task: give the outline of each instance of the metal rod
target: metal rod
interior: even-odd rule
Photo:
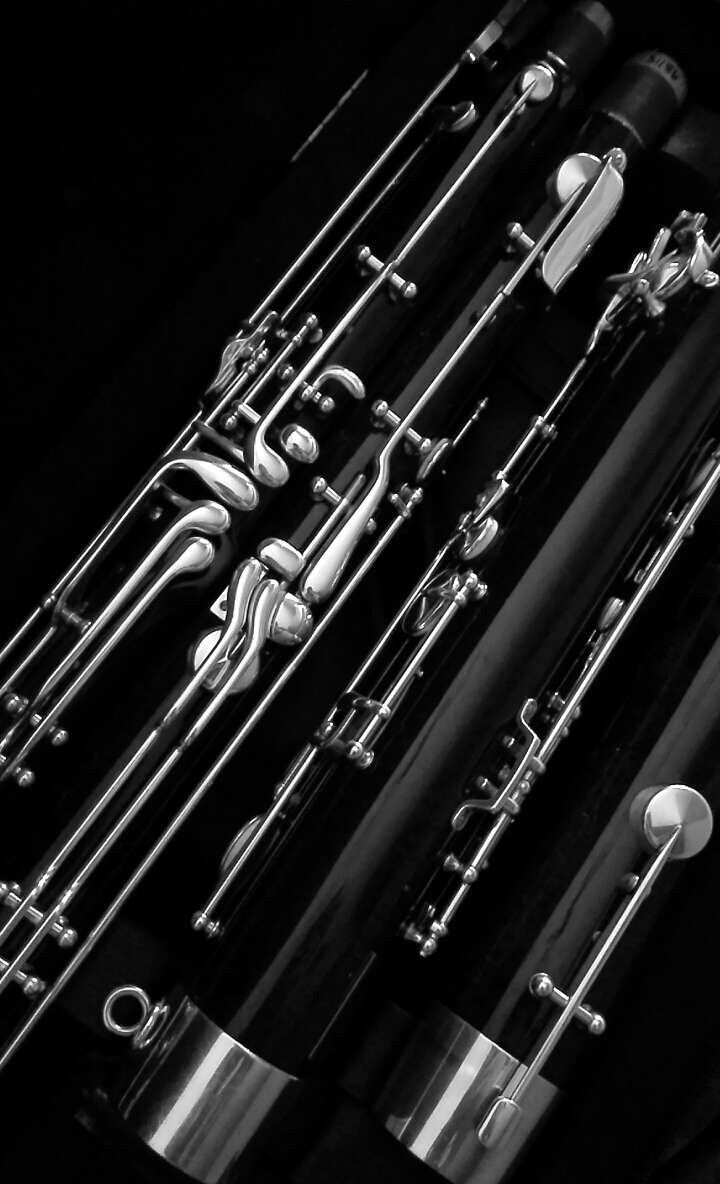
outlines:
[[[460,62],[456,62],[425,97],[416,109],[336,208],[320,229],[295,259],[293,263],[279,279],[250,316],[250,322],[254,323],[269,309],[285,286],[297,273],[350,207],[382,168],[401,143],[459,71]]]
[[[268,830],[279,815],[316,758],[320,750],[316,745],[309,745],[294,764],[290,774],[282,783],[272,805],[234,863],[227,869],[212,895],[196,916],[203,923],[196,928],[205,928],[218,904],[262,841]],[[394,633],[415,598],[440,565],[452,544],[451,539],[440,550],[399,609],[344,693],[349,695],[358,685]],[[449,603],[443,616],[435,628],[424,640],[385,699],[386,703],[392,706],[459,607],[458,602]],[[453,447],[465,436],[464,429],[455,440]]]
[[[498,845],[502,837],[513,821],[511,814],[504,813],[495,817],[489,829],[467,865],[471,869],[480,870]],[[449,903],[444,909],[439,920],[439,925],[444,927],[452,920],[473,884],[466,882],[461,884]]]
[[[146,855],[60,974],[51,988],[47,990],[16,1034],[0,1054],[0,1069],[2,1069],[47,1009],[89,954],[123,905],[212,785],[222,769],[237,751],[249,733],[290,677],[305,652],[303,647],[269,690],[240,730],[223,751],[210,770],[196,788]],[[399,518],[393,521],[346,585],[339,596],[319,623],[311,641],[316,640],[363,577],[366,571],[390,542],[403,520]],[[170,770],[162,767],[158,772],[163,778]],[[63,912],[59,906],[56,912]]]
[[[126,604],[155,566],[182,534],[205,529],[207,533],[218,534],[230,527],[230,516],[227,510],[218,503],[195,503],[174,521],[146,554],[80,637],[43,683],[33,700],[33,705],[37,705],[51,693],[63,677],[82,656],[100,633]]]
[[[57,631],[57,625],[52,624],[39,639],[15,668],[0,687],[0,695],[5,694],[42,651]],[[41,614],[43,610],[39,607],[27,621],[34,622]],[[24,635],[25,629],[22,633],[17,635],[18,640]],[[12,647],[6,647],[8,654]]]
[[[155,484],[156,477],[152,475],[141,481],[121,505],[117,512],[104,524],[53,587],[43,601],[9,639],[0,654],[0,664],[12,652],[43,612],[84,575],[90,563],[95,561]],[[460,63],[456,63],[439,81],[333,213],[251,315],[250,322],[257,323],[289,280],[299,269],[376,174],[413,127],[457,73]],[[429,226],[480,159],[485,154],[528,98],[535,84],[533,81],[521,94],[508,113],[438,205],[423,221],[396,260],[390,262],[372,281],[361,300],[351,307],[350,315],[352,319]],[[198,413],[185,425],[166,449],[164,455],[179,449],[188,449],[198,440],[192,426],[201,417]],[[242,373],[234,381],[213,410],[205,418],[210,424],[223,412],[236,393],[243,379]],[[339,329],[331,335],[331,345],[349,324],[346,317],[341,320]],[[301,382],[306,378],[312,365],[303,368]],[[319,356],[325,357],[326,349]]]
[[[285,406],[380,287],[423,236],[480,161],[487,153],[525,104],[536,84],[534,79],[522,92],[501,121],[448,190],[421,222],[394,259],[390,260],[373,278],[295,377],[277,403]],[[54,586],[42,604],[8,641],[0,656],[1,661],[13,650],[44,609],[53,603],[62,592],[66,595],[104,550],[156,483],[158,476],[155,472],[139,483],[114,515],[97,533]],[[290,277],[302,264],[391,152],[457,71],[456,65],[430,94],[418,110],[349,195],[251,316],[251,323],[258,320]],[[181,430],[163,454],[192,447],[199,437],[193,426],[202,415],[198,413]],[[233,383],[212,411],[203,417],[210,424],[224,411],[234,396],[235,388]],[[272,406],[268,414],[276,414]]]
[[[59,698],[46,713],[42,720],[12,758],[13,768],[33,750],[63,712],[67,709],[107,658],[127,635],[165,588],[175,579],[191,571],[198,571],[208,567],[215,550],[207,540],[199,536],[191,539],[180,554],[170,561],[121,619],[102,644],[88,660]],[[5,779],[12,770],[8,768],[0,776],[0,780]],[[197,555],[198,551],[204,567],[199,569]]]
[[[262,426],[267,427],[277,415],[300,391],[318,365],[330,352],[381,287],[399,267],[432,226],[465,183],[480,162],[488,153],[526,103],[536,85],[535,80],[531,80],[513,103],[495,129],[480,146],[458,176],[421,221],[395,255],[382,265],[324,338],[312,355],[300,369],[276,401],[263,416]]]
[[[39,618],[54,607],[60,597],[67,598],[74,587],[104,551],[159,480],[158,470],[154,469],[145,475],[124,500],[116,512],[106,521],[26,620],[9,639],[0,653],[0,665],[4,662]],[[247,364],[213,409],[205,413],[201,410],[195,413],[163,451],[161,461],[172,453],[191,449],[200,439],[199,434],[194,427],[202,418],[209,424],[214,423],[225,410],[237,393],[238,388],[246,381],[248,373]],[[275,363],[265,373],[260,375],[256,383],[247,394],[248,398],[257,392],[257,388],[274,372]],[[12,677],[25,667],[24,660],[21,665]],[[42,646],[38,642],[38,649],[33,651],[33,658]]]
[[[714,464],[695,495],[682,512],[666,544],[658,551],[646,570],[643,580],[614,623],[607,631],[588,664],[578,679],[544,741],[534,735],[534,743],[530,741],[526,754],[501,792],[492,802],[493,821],[464,870],[480,871],[509,827],[517,810],[511,812],[503,807],[506,800],[514,801],[513,789],[527,778],[526,787],[530,784],[534,769],[543,769],[567,731],[588,691],[647,597],[672,561],[686,536],[720,485],[720,451],[713,455]],[[474,875],[458,887],[438,918],[430,921],[428,936],[419,938],[421,957],[435,953],[439,939],[445,936],[449,924],[476,880]],[[412,938],[418,941],[416,930]]]
[[[534,265],[548,242],[573,210],[584,190],[580,185],[555,214],[511,276],[498,290],[463,339],[437,373],[407,414],[393,429],[376,459],[376,475],[368,485],[358,504],[310,567],[303,578],[302,590],[309,590],[313,602],[321,602],[332,593],[347,563],[388,488],[390,476],[390,458],[410,427],[475,341],[493,320],[504,303]]]
[[[134,888],[142,880],[188,817],[203,798],[228,762],[232,758],[303,659],[306,653],[330,624],[336,614],[392,539],[404,520],[400,516],[391,522],[320,621],[311,637],[279,675],[233,738],[151,848],[59,976],[52,988],[47,990],[16,1034],[0,1055],[1,1070],[49,1005],[83,962]],[[162,783],[181,757],[183,750],[175,748],[120,817],[75,878],[72,883],[45,914],[45,920],[17,955],[12,965],[13,971],[26,960],[29,952],[36,948],[59,916],[64,914],[79,888],[122,835],[137,813]],[[20,906],[35,902],[40,892],[31,891]],[[0,941],[11,920],[18,916],[17,911],[0,930]],[[135,754],[137,768],[140,754]]]
[[[683,510],[666,543],[657,553],[644,574],[642,581],[602,640],[591,661],[576,683],[541,746],[537,755],[543,763],[551,756],[561,739],[564,731],[570,724],[578,707],[609,658],[616,645],[648,596],[679,550],[690,528],[699,516],[720,484],[720,452],[714,454],[714,464],[708,476],[690,502]]]
[[[295,312],[318,282],[352,241],[358,232],[392,191],[399,186],[402,179],[425,149],[429,141],[429,136],[410,154],[386,184],[342,237],[323,262],[316,270],[281,314],[281,318],[283,322]]]
[[[589,991],[633,920],[669,859],[682,831],[682,827],[678,825],[649,864],[640,881],[630,897],[617,913],[609,928],[597,944],[588,962],[581,972],[569,995],[567,1003],[562,1007],[547,1034],[540,1044],[526,1067],[521,1071],[516,1083],[505,1096],[514,1103],[518,1103],[557,1045]]]
[[[513,469],[519,464],[538,435],[542,436],[551,425],[552,419],[563,406],[585,367],[588,359],[584,355],[572,370],[542,414],[534,418],[521,438],[505,464],[501,466],[500,471],[504,477],[508,477]]]
[[[468,602],[457,596],[446,604],[438,620],[431,630],[423,639],[388,690],[382,694],[382,705],[392,713],[425,660],[458,612]],[[386,725],[387,720],[375,716],[354,739],[364,748],[369,741],[374,740],[378,727]]]
[[[439,568],[452,546],[452,539],[441,547],[429,566],[424,572],[402,604],[361,666],[346,689],[345,694],[349,694],[356,690],[368,671],[375,662],[402,621],[405,615],[425,586]]]
[[[293,768],[291,774],[282,785],[280,793],[276,794],[270,807],[263,816],[258,826],[253,832],[237,859],[224,871],[215,889],[202,908],[193,918],[193,927],[197,930],[204,930],[212,935],[215,931],[208,925],[216,908],[249,860],[260,845],[276,820],[280,817],[301,782],[314,762],[319,751],[316,746],[308,744]]]

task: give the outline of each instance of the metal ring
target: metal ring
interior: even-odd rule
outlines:
[[[139,1025],[132,1037],[132,1047],[137,1050],[145,1049],[159,1034],[170,1014],[170,1006],[162,1000],[153,1005],[145,1019]]]
[[[104,1025],[108,1031],[116,1035],[125,1037],[132,1036],[146,1023],[152,1007],[151,1001],[147,993],[140,987],[133,985],[124,985],[114,989],[107,997],[103,1006],[102,1017]],[[134,999],[140,1006],[141,1014],[138,1020],[130,1025],[124,1025],[117,1022],[113,1017],[112,1012],[117,1001],[126,998]]]

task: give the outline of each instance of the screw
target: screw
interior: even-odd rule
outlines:
[[[77,931],[70,927],[64,927],[58,936],[57,943],[60,948],[67,949],[75,945],[78,936]]]
[[[212,938],[218,936],[221,931],[221,923],[216,920],[212,920],[208,915],[200,911],[194,914],[192,918],[192,928],[197,932],[203,932],[207,938]]]
[[[6,710],[9,714],[18,716],[23,713],[28,704],[27,698],[18,694],[12,692],[5,696],[4,705]]]
[[[552,996],[554,989],[554,984],[552,978],[546,973],[542,972],[535,975],[531,978],[529,986],[531,994],[538,998],[548,998]]]
[[[44,992],[46,986],[45,982],[35,975],[31,975],[26,977],[22,985],[22,992],[29,998],[35,998]]]
[[[454,855],[450,853],[445,859],[443,864],[444,870],[453,873],[458,873],[464,871],[464,866],[458,858]]]
[[[508,225],[507,230],[507,235],[511,245],[523,253],[528,253],[534,248],[535,244],[534,240],[525,232],[521,224],[517,222],[513,222]]]
[[[591,1021],[588,1023],[587,1028],[588,1032],[593,1035],[602,1035],[606,1030],[607,1025],[605,1019],[601,1014],[595,1013]]]

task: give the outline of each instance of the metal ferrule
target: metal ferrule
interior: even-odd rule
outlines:
[[[140,1068],[117,1102],[117,1112],[130,1132],[170,1166],[200,1184],[224,1184],[235,1179],[241,1162],[263,1125],[277,1123],[278,1132],[282,1131],[282,1120],[296,1102],[303,1087],[298,1079],[262,1059],[233,1039],[204,1014],[191,999],[185,998],[167,1023],[159,1029]]]
[[[478,1122],[496,1097],[502,1093],[514,1075],[524,1068],[517,1059],[454,1013],[436,1004],[426,1016],[412,1038],[399,1065],[377,1103],[376,1110],[388,1131],[421,1162],[452,1184],[498,1184],[505,1179],[546,1115],[561,1096],[557,1088],[540,1075],[535,1077],[520,1119],[502,1146],[490,1151],[480,1143],[477,1134]]]

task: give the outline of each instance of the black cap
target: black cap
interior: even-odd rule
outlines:
[[[593,110],[603,113],[619,123],[632,133],[642,147],[649,147],[660,137],[685,101],[687,90],[686,76],[674,59],[659,51],[651,50],[636,55],[626,62],[612,81],[593,105]]]
[[[684,183],[699,195],[692,200],[710,200],[720,193],[720,112],[695,104],[686,109],[669,136],[664,142],[661,149],[662,159],[673,163],[684,178]]]
[[[558,19],[545,38],[544,45],[550,63],[558,67],[562,73],[567,72],[577,83],[590,75],[602,59],[613,39],[614,31],[614,20],[607,8],[596,0],[584,0],[570,8]]]

